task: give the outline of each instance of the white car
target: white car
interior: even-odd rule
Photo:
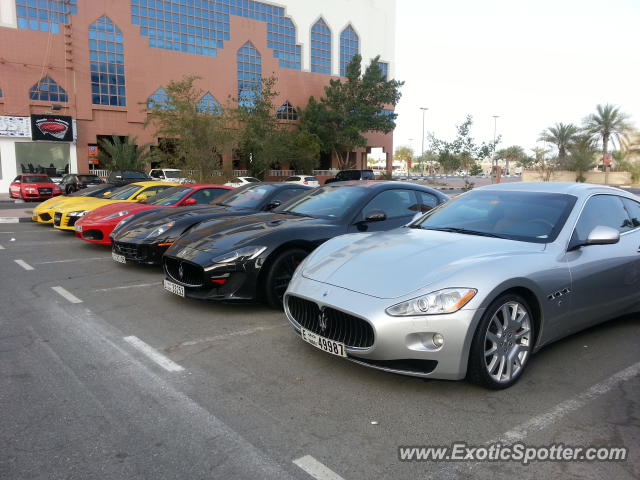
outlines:
[[[260,182],[260,180],[256,178],[252,177],[235,177],[228,182],[223,185],[228,186],[230,186],[236,188],[247,184],[252,183]]]
[[[162,168],[158,169],[152,169],[148,175],[154,180],[168,182],[187,183],[188,179],[180,174],[183,172],[179,169],[167,168]]]
[[[317,178],[313,176],[292,176],[285,179],[285,182],[289,183],[293,183],[301,185],[305,185],[313,187],[318,187],[320,184]]]

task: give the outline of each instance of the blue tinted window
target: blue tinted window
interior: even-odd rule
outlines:
[[[342,32],[340,38],[340,76],[346,76],[347,67],[355,54],[359,53],[359,38],[354,29],[349,24]]]
[[[301,69],[301,46],[296,44],[296,30],[291,20],[285,16],[284,8],[250,0],[131,0],[132,23],[140,26],[141,35],[149,37],[149,43],[151,47],[207,56],[217,56],[217,50],[224,48],[224,42],[230,40],[230,15],[253,19],[267,23],[267,46],[273,50],[274,58],[278,59],[281,68]]]
[[[45,76],[35,85],[30,88],[29,97],[32,100],[59,102],[68,102],[68,97],[66,91],[61,87],[50,76]]]
[[[221,105],[215,98],[211,93],[206,93],[200,100],[197,104],[197,108],[198,112],[208,114],[217,114],[222,113]]]
[[[108,17],[102,16],[89,27],[89,45],[92,103],[96,105],[126,106],[126,96],[124,66],[124,53],[122,32]]]
[[[298,119],[298,114],[296,109],[287,101],[277,109],[276,118],[280,120],[294,120],[294,121]]]
[[[147,107],[150,109],[156,108],[165,110],[170,108],[168,104],[168,95],[163,88],[160,88],[154,92],[148,99],[147,103]]]
[[[16,12],[18,28],[35,30],[55,34],[60,33],[61,24],[69,24],[69,14],[77,14],[77,0],[16,0]]]
[[[331,74],[331,31],[326,24],[323,19],[319,19],[313,26],[311,30],[311,71],[318,73]]]
[[[256,98],[260,96],[262,87],[261,64],[261,55],[251,42],[247,42],[237,53],[238,83],[238,102],[240,106],[251,108],[254,104]]]
[[[1,88],[0,89],[0,98],[4,97],[3,96],[3,92]]]
[[[384,62],[378,62],[377,64],[380,69],[382,73],[382,75],[385,81],[388,80],[388,63]]]

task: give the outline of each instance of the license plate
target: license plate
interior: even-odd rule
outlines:
[[[117,254],[113,252],[112,253],[112,259],[117,262],[120,263],[126,264],[126,258],[122,255]]]
[[[347,357],[345,346],[343,343],[336,342],[327,338],[323,337],[305,329],[301,329],[301,336],[303,340],[319,349],[336,356]]]
[[[164,280],[164,289],[179,296],[184,297],[185,297],[185,290],[183,286],[174,283],[167,280]]]
[[[75,230],[76,232],[80,232],[80,234],[83,230],[83,229],[82,225],[75,225]]]

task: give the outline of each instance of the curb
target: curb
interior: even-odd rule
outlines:
[[[25,223],[29,223],[33,220],[29,217],[0,217],[0,224],[6,224]]]

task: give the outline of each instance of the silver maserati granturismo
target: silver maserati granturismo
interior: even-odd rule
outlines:
[[[533,353],[545,345],[577,331],[624,314],[640,311],[640,204],[637,197],[620,189],[594,185],[566,183],[511,183],[480,188],[461,195],[399,229],[381,233],[363,233],[340,236],[325,243],[308,256],[297,269],[284,298],[287,318],[304,341],[326,352],[361,364],[390,372],[423,377],[470,380],[495,389],[510,387],[520,378]]]

